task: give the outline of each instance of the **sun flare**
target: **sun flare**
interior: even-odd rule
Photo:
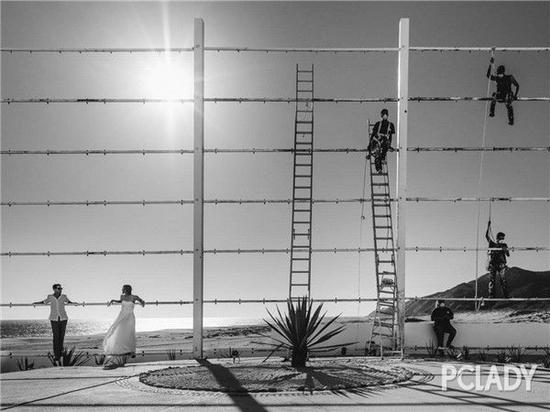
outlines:
[[[184,69],[170,62],[163,62],[147,69],[145,75],[145,82],[148,94],[153,98],[170,99],[186,99],[192,97],[192,78]]]

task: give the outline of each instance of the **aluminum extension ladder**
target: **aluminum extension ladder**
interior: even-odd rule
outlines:
[[[382,356],[399,354],[403,356],[402,350],[398,347],[397,328],[397,288],[396,265],[392,219],[389,174],[386,159],[382,163],[382,168],[380,172],[376,171],[374,155],[370,157],[370,177],[372,220],[374,242],[377,297],[375,316],[369,341],[367,347],[367,354]],[[372,126],[369,121],[368,129],[370,137]]]
[[[291,235],[289,296],[292,301],[304,296],[310,297],[311,275],[311,240],[312,218],[313,168],[313,139],[314,105],[312,100],[314,96],[314,67],[303,69],[296,65],[296,100],[294,140],[293,184],[292,191],[292,212]],[[309,101],[299,101],[304,99]]]

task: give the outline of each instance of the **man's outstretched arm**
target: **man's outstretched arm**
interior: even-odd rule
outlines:
[[[511,76],[511,80],[513,87],[514,85],[516,89],[514,93],[514,99],[517,99],[519,90],[519,84],[516,80],[512,74]]]
[[[489,243],[493,242],[493,240],[491,236],[491,221],[489,220],[487,228],[485,235],[486,239]]]
[[[494,62],[494,58],[492,56],[490,59],[490,63],[488,67],[486,76],[491,80],[496,80],[496,76],[493,76],[491,72],[492,71],[492,67]]]

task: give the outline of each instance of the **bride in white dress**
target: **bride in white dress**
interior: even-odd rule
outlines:
[[[121,303],[121,309],[116,319],[107,332],[103,342],[103,347],[105,355],[104,369],[113,369],[119,366],[123,366],[127,356],[135,356],[136,345],[134,308],[137,301],[144,307],[145,303],[139,296],[132,294],[132,288],[129,284],[122,287],[122,294],[119,300],[111,300],[108,304],[109,307],[113,303]]]

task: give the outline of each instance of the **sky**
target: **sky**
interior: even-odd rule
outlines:
[[[192,47],[194,17],[204,18],[206,46],[291,47],[397,47],[399,18],[410,18],[410,46],[549,46],[550,2],[219,2],[73,2],[1,2],[1,47],[41,48]],[[1,108],[1,149],[191,149],[193,137],[192,105],[154,104],[3,104]],[[192,198],[192,155],[130,155],[76,156],[1,156],[1,201],[90,200],[168,200]],[[112,206],[1,207],[1,251],[168,250],[193,248],[192,206],[160,205],[148,206]],[[192,97],[192,54],[1,54],[1,97],[93,98]],[[51,283],[63,283],[67,295],[74,301],[107,301],[118,296],[122,284],[129,282],[145,301],[192,299],[192,256],[2,257],[1,301],[23,303],[43,299],[51,290]],[[316,97],[394,97],[397,92],[397,57],[396,53],[348,54],[207,53],[205,58],[206,97],[293,97],[296,64],[314,64]],[[550,197],[550,157],[548,152],[485,153],[480,191],[478,187],[481,153],[408,153],[408,195],[412,197],[487,196]],[[293,143],[294,105],[285,103],[267,104],[207,103],[205,111],[205,145],[209,148],[291,148]],[[262,154],[207,154],[205,161],[205,199],[291,198],[292,162],[291,154]],[[290,244],[290,205],[205,205],[205,249],[287,248]],[[206,255],[204,298],[218,299],[285,298],[288,292],[289,254],[251,255]],[[409,96],[485,96],[488,53],[410,53]],[[478,236],[482,245],[489,204],[481,204],[481,228],[477,227],[478,204],[472,202],[407,204],[407,245],[416,246],[474,247]],[[485,104],[478,102],[409,103],[409,146],[481,146]],[[312,298],[376,297],[373,253],[313,254],[312,265]],[[406,296],[418,296],[443,290],[474,279],[477,261],[482,274],[486,254],[455,252],[407,252]],[[315,108],[315,148],[365,147],[367,120],[375,121],[381,109],[387,106],[395,123],[396,104],[317,104]],[[373,247],[369,204],[361,231],[361,204],[315,205],[313,211],[313,248]],[[487,121],[486,146],[550,146],[550,119],[548,102],[516,102],[516,125],[507,126],[505,108],[499,104],[495,117]],[[547,202],[495,202],[491,208],[495,231],[505,231],[509,246],[548,246],[550,242],[550,208]],[[315,154],[314,199],[359,198],[363,190],[364,154]],[[497,53],[495,57],[520,82],[520,97],[550,96],[550,58],[548,53]],[[205,305],[205,317],[264,317],[263,305]],[[508,264],[539,272],[550,268],[549,252],[513,252]],[[191,317],[191,308],[149,306],[139,312],[142,317]],[[69,308],[72,318],[107,318],[117,316],[115,308]],[[47,318],[46,308],[3,309],[2,319]],[[373,304],[326,305],[330,313],[369,314]],[[391,181],[395,179],[395,155],[389,155]]]

